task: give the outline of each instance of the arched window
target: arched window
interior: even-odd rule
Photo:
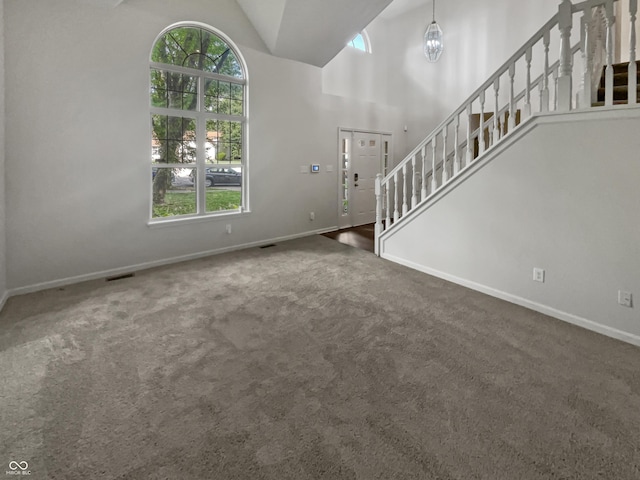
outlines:
[[[248,208],[244,203],[246,195],[246,112],[247,106],[246,69],[236,49],[222,34],[198,25],[180,25],[169,29],[159,36],[152,49],[150,64],[151,143],[152,219],[181,216],[201,216],[242,211]]]
[[[364,30],[357,34],[348,44],[348,46],[367,53],[371,53],[371,48],[369,39],[367,34]]]

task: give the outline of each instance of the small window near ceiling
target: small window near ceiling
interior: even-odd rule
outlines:
[[[369,39],[367,34],[364,30],[357,34],[348,44],[348,46],[367,53],[371,53],[371,49]]]

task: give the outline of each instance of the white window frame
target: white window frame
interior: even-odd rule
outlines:
[[[357,34],[348,42],[348,46],[357,51],[368,53],[372,53],[371,44],[369,36],[365,29]],[[361,49],[355,46],[354,41],[359,34],[362,37],[365,49]]]
[[[153,226],[206,220],[250,213],[249,200],[248,109],[248,72],[246,64],[237,47],[228,37],[218,30],[207,25],[194,22],[174,24],[163,30],[154,41],[150,51],[165,34],[174,29],[188,27],[204,29],[217,36],[231,48],[242,69],[243,79],[179,66],[149,61],[149,72],[153,69],[186,74],[198,78],[198,98],[196,110],[188,110],[149,106],[149,140],[153,134],[152,115],[160,115],[196,119],[196,162],[187,164],[183,163],[164,163],[158,164],[150,161],[151,169],[156,168],[194,168],[196,172],[196,213],[166,217],[153,217],[153,182],[150,183],[149,195],[150,205],[148,226]],[[228,167],[228,164],[206,163],[206,124],[207,120],[233,121],[241,123],[242,133],[242,171],[241,202],[240,209],[206,212],[206,204],[205,169],[220,166]],[[205,111],[203,103],[205,93],[204,89],[205,79],[213,79],[243,86],[243,115],[229,115]],[[151,81],[149,76],[149,93],[151,90]]]

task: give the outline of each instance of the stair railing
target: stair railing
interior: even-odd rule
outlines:
[[[561,0],[558,12],[541,28],[457,109],[439,125],[385,177],[379,174],[376,180],[376,199],[375,250],[379,255],[379,239],[384,232],[394,228],[403,218],[505,139],[532,116],[557,111],[569,111],[576,108],[592,108],[592,102],[580,99],[592,99],[593,82],[591,78],[593,68],[594,42],[593,27],[596,9],[603,9],[606,31],[605,106],[613,105],[613,47],[614,5],[618,0],[587,0],[573,5],[570,0]],[[622,0],[629,3],[630,27],[629,102],[635,103],[636,82],[635,59],[637,0]],[[571,45],[571,33],[574,24],[578,24],[580,40]],[[552,44],[558,44],[558,56],[552,57],[550,53]],[[574,75],[575,63],[581,64],[580,75]],[[574,97],[573,90],[579,91]]]

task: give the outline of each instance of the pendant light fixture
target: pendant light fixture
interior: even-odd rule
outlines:
[[[440,27],[436,22],[435,17],[435,0],[433,0],[433,19],[426,31],[424,37],[424,53],[429,62],[437,62],[441,55],[443,50],[443,33]]]

